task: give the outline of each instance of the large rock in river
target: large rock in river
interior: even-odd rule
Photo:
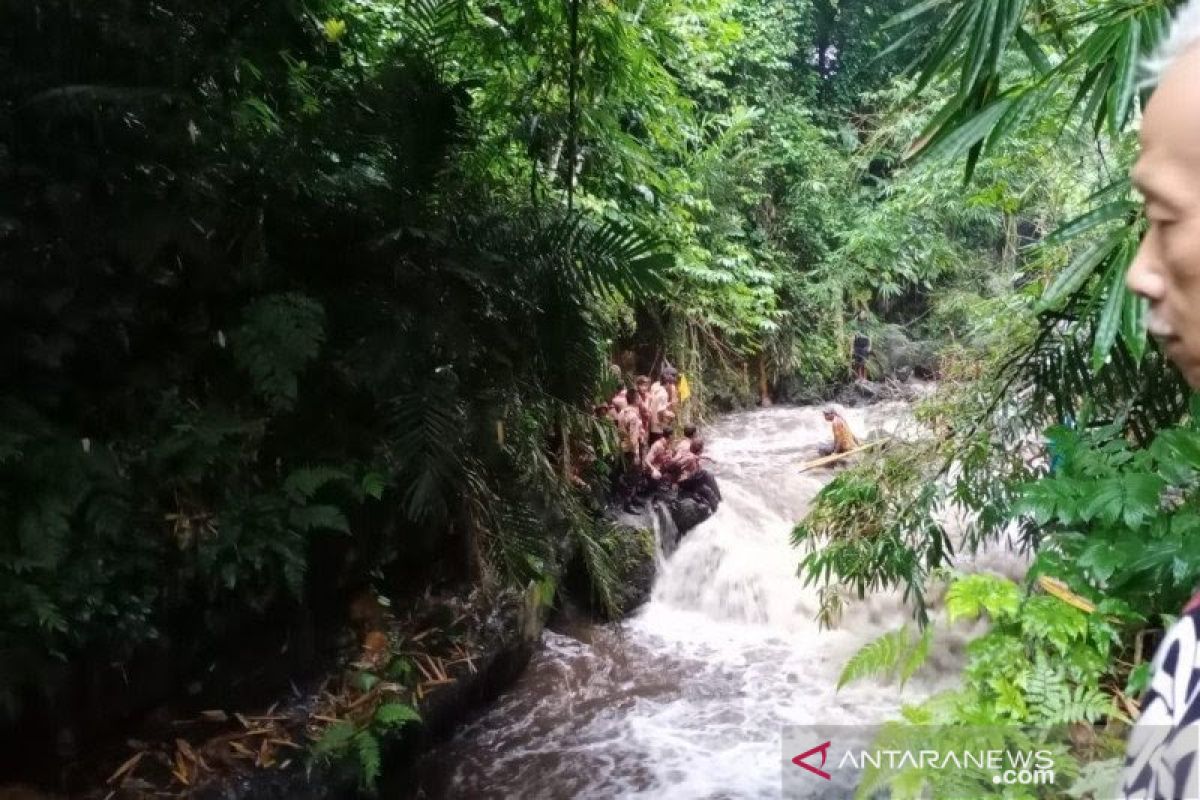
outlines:
[[[696,496],[674,493],[650,499],[637,514],[614,509],[606,515],[607,523],[593,538],[594,545],[582,544],[570,559],[563,581],[560,601],[590,616],[608,620],[622,618],[637,609],[649,599],[660,561],[671,554],[682,537],[715,513],[715,508]],[[607,580],[597,577],[597,572],[610,571]]]

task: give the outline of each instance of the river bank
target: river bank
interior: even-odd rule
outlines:
[[[790,470],[828,436],[817,407],[779,407],[729,414],[711,430],[716,472],[732,498],[707,522],[685,503],[652,507],[643,516],[616,515],[610,547],[618,573],[618,603],[611,611],[598,604],[576,552],[563,554],[559,582],[552,592],[532,584],[524,592],[433,598],[392,625],[389,639],[417,665],[416,693],[405,695],[422,720],[379,738],[389,795],[417,785],[430,796],[456,796],[479,787],[462,787],[438,765],[459,762],[458,751],[485,720],[512,708],[530,684],[554,685],[557,670],[602,674],[626,687],[595,711],[635,707],[660,690],[642,684],[646,674],[676,675],[667,682],[678,687],[695,687],[684,675],[706,675],[734,697],[745,693],[729,682],[738,670],[758,671],[758,662],[779,664],[795,690],[826,690],[836,682],[832,671],[860,644],[903,616],[895,600],[872,601],[866,624],[856,616],[846,623],[855,633],[818,632],[814,618],[815,592],[803,588],[794,573],[797,556],[788,543],[791,528],[832,471],[796,476]],[[223,800],[255,797],[330,798],[354,795],[362,766],[352,760],[311,767],[301,751],[280,743],[264,752],[258,749],[227,761],[228,772],[207,774],[196,763],[188,777],[197,781],[192,795]],[[346,687],[344,669],[283,700],[285,722],[272,721],[275,741],[304,747],[323,730],[310,719],[338,712],[327,700],[336,695],[344,708],[363,696]],[[125,798],[156,785],[144,777],[154,761],[169,785],[183,749],[169,736],[127,773],[89,795],[99,798],[125,782]],[[907,413],[906,403],[864,406],[848,412],[852,425],[863,432],[900,425]],[[818,638],[825,652],[808,680],[798,676],[813,669],[779,638],[797,633]],[[227,728],[208,727],[208,736],[188,745],[203,760],[207,743],[246,733],[230,709]],[[458,630],[435,646],[412,644],[427,629],[462,617]],[[253,725],[259,715],[280,716],[278,706],[241,713]],[[865,702],[871,709],[893,708],[891,701],[876,697]],[[755,683],[778,688],[778,682],[758,675]],[[680,638],[681,631],[706,631],[700,638]],[[539,699],[539,713],[553,714]],[[545,787],[549,797],[564,787]],[[764,710],[743,717],[746,724]],[[680,537],[699,521],[691,536]],[[569,707],[576,701],[557,698]]]
[[[385,776],[406,775],[417,756],[447,737],[519,678],[538,646],[547,619],[620,619],[647,601],[664,551],[713,512],[690,498],[671,495],[653,498],[638,515],[614,510],[599,544],[606,552],[612,566],[613,603],[601,603],[577,540],[566,536],[549,583],[532,583],[522,591],[478,588],[432,595],[398,609],[376,606],[361,619],[350,619],[359,631],[359,647],[346,647],[334,667],[298,683],[263,706],[218,705],[184,717],[164,711],[123,740],[72,766],[70,796],[97,800],[172,795],[218,800],[323,800],[356,796],[381,770]],[[336,752],[324,747],[332,730],[345,723],[355,726],[355,735]],[[378,725],[385,707],[411,709],[411,718],[397,725]]]

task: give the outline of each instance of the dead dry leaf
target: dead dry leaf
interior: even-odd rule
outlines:
[[[144,750],[138,752],[121,764],[118,768],[108,779],[106,783],[112,785],[134,770],[145,754]]]

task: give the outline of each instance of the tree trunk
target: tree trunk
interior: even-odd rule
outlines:
[[[760,353],[758,357],[758,372],[760,403],[761,407],[770,407],[773,403],[770,394],[766,365],[766,357],[765,353]]]

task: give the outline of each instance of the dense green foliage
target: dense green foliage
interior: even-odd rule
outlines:
[[[987,185],[962,198],[953,167],[898,169],[927,104],[892,79],[928,42],[919,31],[894,48],[884,21],[906,5],[738,0],[478,3],[473,0],[330,0],[144,4],[125,0],[87,9],[63,0],[36,0],[15,10],[0,39],[0,333],[6,345],[0,372],[0,696],[10,711],[42,691],[53,697],[79,661],[120,665],[150,639],[200,655],[297,606],[336,618],[348,594],[369,583],[398,600],[432,586],[551,584],[564,550],[578,546],[597,577],[613,574],[595,516],[607,483],[610,437],[589,411],[623,379],[671,359],[693,378],[695,415],[711,401],[747,400],[754,385],[816,392],[847,377],[848,321],[897,338],[968,335],[964,305],[1003,298],[1008,286],[980,278],[1012,259],[1020,225],[1040,227],[1069,196],[1065,173],[1015,202],[1009,188],[1050,161],[1001,155],[979,166]],[[931,308],[932,295],[954,290],[959,307]]]
[[[527,580],[541,575],[566,527],[587,535],[586,497],[570,493],[552,454],[596,428],[587,413],[607,370],[605,308],[654,290],[667,257],[622,223],[514,198],[463,170],[471,97],[450,52],[467,10],[454,4],[364,5],[246,10],[233,3],[218,6],[124,4],[80,16],[66,3],[31,4],[19,26],[39,34],[12,39],[7,55],[22,69],[6,71],[3,309],[6,350],[0,468],[3,472],[0,604],[5,697],[41,672],[46,661],[89,650],[121,659],[141,642],[165,632],[199,647],[300,599],[323,603],[369,580],[387,581],[392,592],[419,591],[429,580]],[[326,559],[321,576],[307,575],[312,558]]]
[[[1095,507],[1108,532],[1083,544],[1067,508],[1090,508],[1091,482],[1029,491],[1028,434],[1065,415],[1113,420],[1140,445],[1181,411],[1179,386],[1140,336],[1140,305],[1108,291],[1139,230],[1123,184],[1094,199],[1100,208],[1047,239],[1049,231],[1092,207],[1089,195],[1128,160],[1126,72],[1087,76],[1113,49],[1143,51],[1153,37],[1116,30],[1136,16],[1031,15],[1029,29],[999,25],[984,57],[968,27],[1028,10],[1024,1],[949,2],[955,24],[946,30],[904,16],[908,0],[612,0],[307,0],[116,2],[85,8],[65,0],[33,0],[18,9],[0,37],[0,506],[0,697],[11,712],[41,692],[53,695],[82,660],[119,665],[154,638],[198,655],[300,606],[337,619],[353,591],[370,584],[399,603],[428,589],[533,584],[549,595],[565,550],[581,552],[602,595],[615,567],[598,512],[607,488],[612,436],[589,412],[622,381],[671,360],[693,380],[693,414],[767,390],[822,396],[847,377],[849,336],[861,328],[881,343],[872,376],[940,371],[962,391],[925,412],[930,426],[957,433],[929,450],[906,450],[835,481],[808,525],[807,541],[832,540],[807,563],[833,608],[851,591],[902,585],[923,611],[925,586],[957,545],[934,513],[948,492],[976,514],[968,545],[1039,513],[1063,527],[1055,535],[1027,524],[1044,553],[1114,572],[1071,576],[1076,591],[1106,592],[1109,579],[1159,590],[1152,603],[1175,603],[1192,565],[1118,563],[1126,527],[1155,525],[1157,517]],[[400,717],[332,727],[317,756],[359,759],[368,783],[377,768],[377,737]],[[901,652],[900,676],[910,676],[929,640],[904,632],[858,662],[858,672]],[[1110,137],[1098,148],[1090,130],[1060,130],[1082,76],[1087,118],[1108,120]],[[1109,444],[1063,441],[1083,464]],[[939,485],[929,469],[954,457],[962,469]],[[1154,468],[1133,455],[1105,462],[1113,471]],[[1024,622],[1006,617],[1005,637],[1026,636]],[[1083,38],[1108,25],[1107,50]],[[1045,505],[1012,509],[1018,495]],[[900,74],[925,54],[921,74]]]
[[[1018,546],[1033,555],[1027,588],[990,576],[953,574],[944,604],[949,620],[986,614],[991,630],[969,645],[963,689],[905,711],[913,721],[965,726],[1003,722],[1040,725],[1126,721],[1147,681],[1152,646],[1200,581],[1200,569],[1190,554],[1196,518],[1197,428],[1186,385],[1144,333],[1144,302],[1128,293],[1123,280],[1146,224],[1126,176],[1135,152],[1139,64],[1160,42],[1175,2],[944,2],[918,3],[894,19],[897,36],[935,11],[946,22],[918,65],[918,89],[942,97],[911,149],[918,161],[964,165],[968,186],[985,174],[989,159],[1016,142],[1061,144],[1077,135],[1095,155],[1094,168],[1083,171],[1080,194],[1063,206],[1051,233],[1019,255],[1014,294],[977,304],[977,369],[950,371],[941,396],[919,412],[933,439],[902,446],[830,483],[795,537],[811,548],[800,569],[808,580],[826,582],[827,619],[832,622],[845,591],[896,586],[914,598],[921,621],[930,620],[927,594],[952,565],[964,568],[980,546]],[[909,667],[917,643],[908,632],[896,632],[860,653],[848,666],[844,681]],[[1119,760],[1084,769],[1074,795],[1103,787]],[[888,776],[911,790],[949,791],[934,774]],[[1103,758],[1107,753],[1072,747],[1072,759]],[[1018,197],[1036,181],[1011,186]]]

